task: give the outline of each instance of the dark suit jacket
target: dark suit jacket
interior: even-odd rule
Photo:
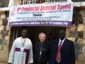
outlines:
[[[34,58],[34,64],[47,64],[47,62],[49,58],[49,48],[50,44],[48,42],[44,42],[41,46],[40,42],[37,42],[34,46],[34,51],[33,49],[34,53],[34,56],[33,54]],[[40,50],[42,46],[42,55],[40,57]]]
[[[61,60],[60,64],[75,64],[75,57],[74,44],[72,41],[65,39],[65,40],[61,49]],[[56,62],[56,54],[58,50],[58,45],[59,39],[56,39],[56,41],[55,39],[51,45],[50,53],[49,57],[50,55],[49,60],[49,64],[59,64],[57,63]]]

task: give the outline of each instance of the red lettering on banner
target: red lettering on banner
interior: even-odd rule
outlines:
[[[40,10],[42,11],[45,10],[56,10],[56,5],[52,6],[41,6]]]
[[[30,7],[32,6],[28,7],[19,7],[17,8],[17,12],[21,11],[25,12],[24,11],[26,12],[31,11],[43,11],[56,10],[64,10],[71,9],[71,4],[62,5],[58,4],[60,5],[55,5],[43,6],[38,6]]]
[[[44,11],[51,10],[56,10],[56,5],[52,5],[54,6],[41,6],[29,7],[19,7],[17,8],[17,12],[22,11],[42,11],[46,10]]]
[[[22,7],[22,11],[38,11],[39,9],[39,7],[35,7],[37,6],[33,7]]]
[[[58,10],[69,9],[71,8],[71,4],[68,4],[64,5],[58,5]]]
[[[17,10],[18,13],[21,9],[21,7],[18,7]]]

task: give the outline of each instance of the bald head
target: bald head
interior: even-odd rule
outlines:
[[[39,34],[39,39],[41,43],[45,42],[46,38],[46,34],[42,32],[40,33]]]

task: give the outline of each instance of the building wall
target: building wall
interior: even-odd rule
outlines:
[[[85,64],[85,9],[81,9],[80,14],[82,15],[83,19],[83,24],[79,24],[78,27],[74,25],[76,24],[73,24],[71,27],[67,28],[66,33],[67,38],[73,41],[74,41],[75,47],[75,52],[76,60],[76,64]],[[76,27],[78,28],[76,29],[75,30]]]
[[[77,64],[85,64],[85,11],[84,13],[85,9],[81,9],[80,14],[82,15],[83,19],[83,24],[78,24],[78,25],[77,27],[74,23],[71,27],[66,28],[66,37],[71,40],[74,41],[75,47],[76,63]],[[9,46],[9,43],[11,43],[10,40],[10,27],[7,27],[6,25],[6,30],[7,34],[3,35],[6,37],[4,37],[6,41],[4,44],[1,42],[3,39],[2,37],[3,33],[2,31],[4,28],[3,24],[2,26],[3,21],[1,17],[1,15],[6,15],[4,14],[6,13],[2,12],[0,14],[0,64],[7,64],[8,57],[9,53],[9,48],[8,50]],[[5,17],[6,17],[7,16],[5,16]],[[76,28],[77,28],[77,29],[76,30]],[[9,32],[8,33],[8,31],[9,31]]]
[[[10,34],[9,27],[6,26],[6,30],[4,30],[5,27],[4,26],[3,24],[2,26],[3,22],[1,14],[2,16],[3,14],[3,19],[7,18],[6,17],[4,12],[0,12],[0,64],[7,64],[8,56],[8,51],[9,39]]]

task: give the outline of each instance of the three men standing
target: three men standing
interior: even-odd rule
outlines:
[[[18,64],[29,64],[33,63],[33,58],[34,56],[34,64],[47,64],[47,63],[49,59],[49,64],[75,64],[75,53],[74,46],[73,42],[65,38],[65,30],[61,29],[58,31],[58,39],[55,39],[51,44],[51,45],[50,47],[50,42],[49,44],[46,40],[46,34],[42,32],[40,33],[39,34],[39,42],[35,43],[33,50],[34,50],[34,54],[33,56],[32,50],[32,45],[31,40],[26,37],[27,33],[27,32],[26,30],[22,30],[22,37],[17,38],[14,42],[9,56],[9,61],[8,61],[9,63]]]

